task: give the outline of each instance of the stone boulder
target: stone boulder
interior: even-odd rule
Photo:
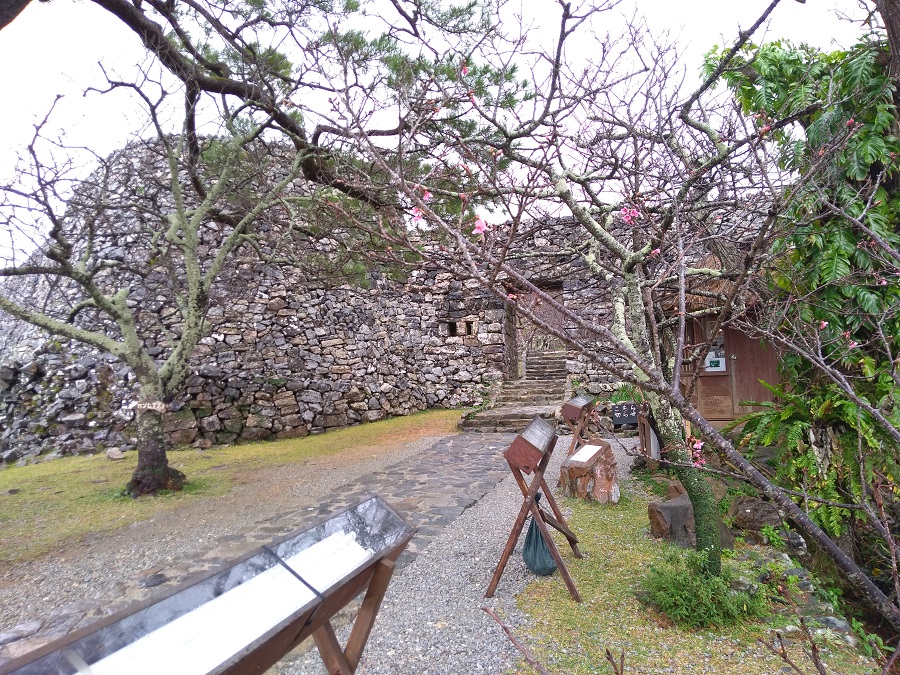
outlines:
[[[695,547],[696,543],[695,526],[692,507],[689,499],[685,493],[663,502],[652,502],[648,506],[651,536],[664,539],[685,548]]]
[[[696,538],[695,523],[692,505],[687,494],[681,494],[675,498],[660,502],[651,502],[648,506],[648,513],[651,536],[669,541],[685,548],[692,548],[696,546]],[[734,539],[728,527],[720,520],[719,525],[720,534],[723,548],[734,549]]]
[[[777,508],[770,503],[755,497],[742,495],[735,498],[728,511],[728,515],[732,520],[734,528],[750,532],[760,532],[765,525],[780,529],[782,523],[782,518]]]

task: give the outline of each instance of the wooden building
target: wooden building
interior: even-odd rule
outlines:
[[[752,406],[740,405],[746,401],[772,401],[771,392],[760,384],[760,379],[773,385],[780,381],[778,370],[778,356],[773,347],[731,328],[723,328],[712,338],[711,346],[702,362],[698,359],[696,363],[686,368],[682,375],[682,385],[685,391],[699,368],[699,373],[691,400],[700,413],[715,426],[722,426],[754,410]],[[705,343],[709,338],[715,321],[692,321],[687,327],[687,342],[694,345]]]

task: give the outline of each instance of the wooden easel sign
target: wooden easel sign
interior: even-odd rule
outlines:
[[[330,675],[352,675],[356,669],[394,569],[394,563],[415,533],[402,518],[377,496],[349,508],[314,527],[303,529],[239,558],[218,571],[208,573],[165,595],[133,606],[0,667],[0,674],[29,675],[198,675],[221,674],[240,675],[263,672],[312,634]],[[340,647],[329,620],[363,590],[367,591],[345,648]]]
[[[577,558],[582,558],[577,539],[567,525],[564,516],[556,503],[544,478],[557,439],[554,428],[543,418],[537,417],[529,425],[513,442],[504,454],[523,496],[523,502],[507,542],[489,585],[485,597],[493,597],[503,572],[520,536],[527,518],[530,513],[546,543],[570,594],[576,602],[581,602],[581,598],[548,528],[548,524],[564,535]],[[538,507],[535,496],[541,488],[552,511],[552,515]],[[526,483],[524,476],[534,474],[530,484]]]
[[[561,412],[564,421],[572,432],[572,440],[566,456],[571,456],[581,447],[589,442],[587,435],[587,428],[590,420],[590,416],[596,406],[592,398],[585,396],[578,396],[566,402],[563,406]]]

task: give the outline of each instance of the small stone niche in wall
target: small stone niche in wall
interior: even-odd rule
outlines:
[[[461,320],[459,321],[445,321],[440,323],[440,331],[442,336],[447,337],[463,337],[472,336],[477,334],[477,321],[473,320]]]

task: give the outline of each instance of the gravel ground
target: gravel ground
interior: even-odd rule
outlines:
[[[485,673],[503,673],[520,663],[521,656],[499,626],[480,607],[491,606],[513,632],[527,622],[527,617],[516,608],[516,596],[534,576],[526,568],[521,556],[522,537],[506,568],[494,597],[486,600],[484,593],[498,561],[521,503],[521,494],[511,475],[450,525],[408,566],[393,579],[360,664],[358,675],[419,673],[423,675]],[[269,672],[281,675],[318,675],[327,673],[309,639],[295,654],[289,655]],[[554,487],[569,438],[561,438],[547,474],[547,484]],[[623,444],[613,443],[621,477],[626,476],[631,460],[624,449],[634,447],[636,439],[625,439]],[[349,633],[349,625],[337,630],[342,645]]]

